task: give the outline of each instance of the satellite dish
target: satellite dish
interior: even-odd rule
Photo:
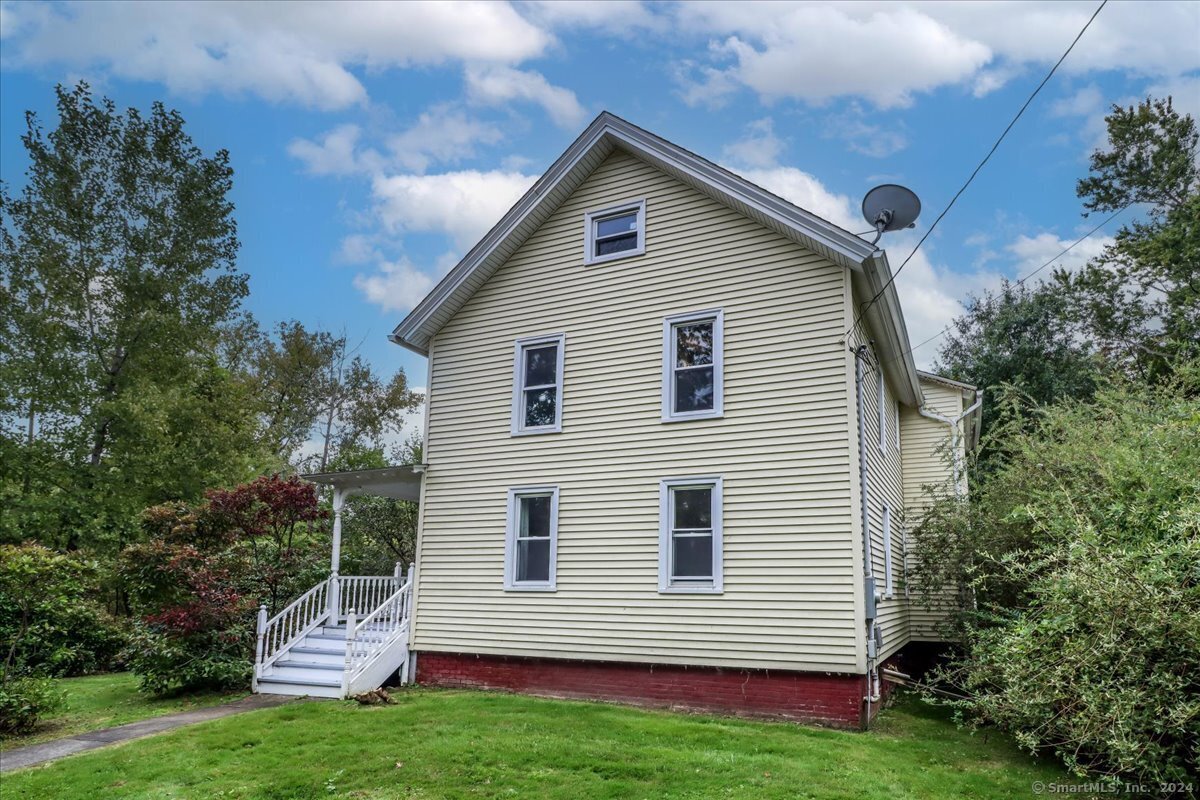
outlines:
[[[872,243],[877,242],[883,233],[908,228],[913,226],[921,211],[921,204],[915,193],[905,187],[894,184],[884,184],[869,190],[862,203],[862,213],[867,222],[873,225],[876,231],[876,236]]]

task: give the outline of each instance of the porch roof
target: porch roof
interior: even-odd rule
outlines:
[[[422,476],[426,468],[426,464],[410,464],[382,468],[348,471],[305,474],[300,477],[311,482],[332,487],[343,496],[352,495],[372,495],[412,501],[419,501]]]

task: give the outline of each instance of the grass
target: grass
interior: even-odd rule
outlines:
[[[0,751],[145,719],[169,713],[199,708],[233,700],[246,694],[212,693],[186,695],[164,698],[153,698],[137,691],[137,677],[129,673],[115,673],[75,678],[61,679],[55,683],[66,695],[65,703],[57,712],[43,719],[30,735],[0,738]]]
[[[1035,763],[999,736],[972,735],[955,727],[942,712],[909,698],[887,711],[870,733],[841,732],[797,725],[643,710],[611,705],[469,691],[410,690],[397,693],[398,705],[373,707],[333,701],[297,703],[214,721],[9,774],[4,777],[4,798],[230,798],[253,800],[481,798],[654,798],[804,798],[903,799],[1028,797],[1034,781],[1063,781],[1064,773],[1054,766]]]

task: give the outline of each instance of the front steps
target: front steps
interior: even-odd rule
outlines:
[[[401,683],[409,681],[409,641],[415,566],[410,565],[407,577],[403,577],[398,564],[393,576],[340,576],[335,572],[292,602],[270,619],[265,604],[259,608],[253,687],[256,693],[282,695],[345,698],[377,688],[392,675],[399,672]]]
[[[343,696],[343,677],[346,666],[346,630],[344,625],[323,626],[316,629],[290,648],[284,656],[266,669],[257,682],[257,692],[267,694],[339,698]],[[360,633],[356,643],[359,652],[364,652],[367,646],[381,641],[381,636],[367,632]]]

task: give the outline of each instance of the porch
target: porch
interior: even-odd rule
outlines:
[[[304,479],[333,489],[333,515],[330,575],[269,619],[265,605],[259,609],[253,683],[254,693],[335,697],[343,698],[376,688],[397,670],[402,684],[410,681],[412,669],[409,647],[416,564],[409,564],[406,572],[399,562],[390,576],[344,576],[339,574],[343,517],[346,500],[353,495],[370,495],[419,502],[424,464],[355,471],[303,475]]]

